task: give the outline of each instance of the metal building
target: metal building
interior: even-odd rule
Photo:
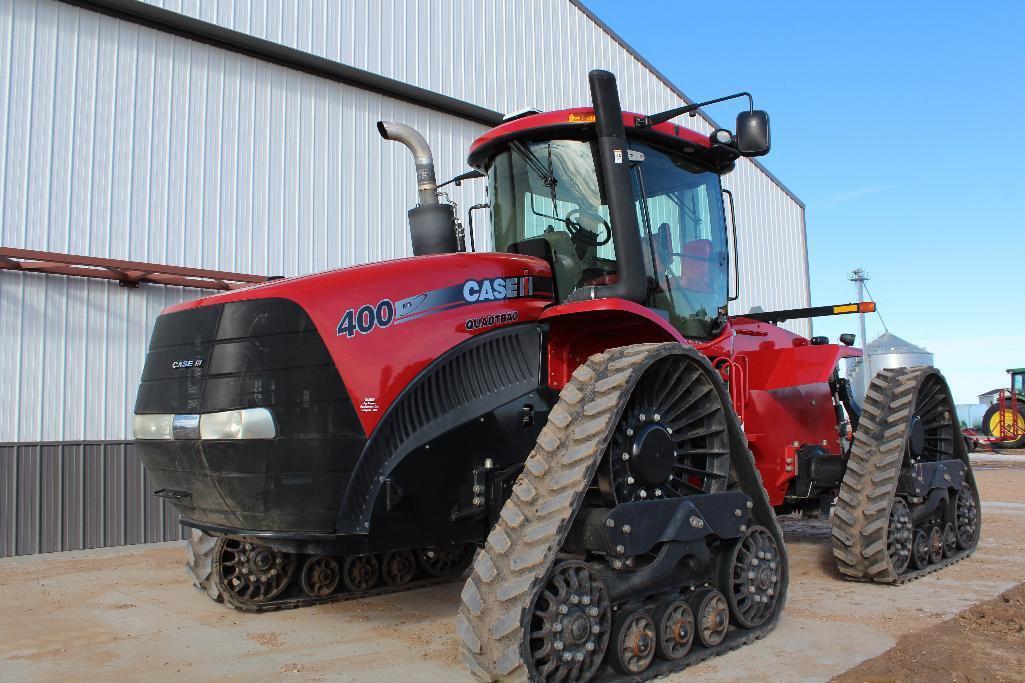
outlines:
[[[879,370],[883,369],[934,365],[934,355],[926,349],[888,332],[884,332],[866,345],[863,350],[864,354],[861,360],[853,364],[848,376],[855,390],[857,401],[862,402],[868,384]]]
[[[506,112],[524,108],[555,109],[589,103],[586,73],[599,66],[618,74],[625,109],[650,113],[687,103],[686,96],[576,0],[311,0],[301,3],[278,0],[6,0],[0,9],[0,247],[39,251],[20,261],[0,257],[0,344],[4,351],[4,400],[0,402],[0,556],[164,539],[178,534],[175,518],[148,493],[144,473],[130,453],[130,416],[150,330],[162,307],[204,294],[203,290],[156,284],[125,287],[135,275],[110,262],[92,265],[110,279],[82,278],[82,257],[92,257],[262,275],[292,275],[409,255],[405,210],[416,201],[408,152],[380,140],[374,124],[379,118],[406,122],[423,131],[434,147],[440,177],[462,172],[469,143]],[[742,291],[735,312],[808,306],[809,292],[803,204],[760,164],[744,159],[724,183],[736,194]],[[451,192],[461,211],[485,198],[480,180]],[[696,117],[686,124],[710,133],[713,124]],[[50,263],[46,273],[28,272],[30,263]],[[808,321],[794,321],[792,329],[808,334]],[[186,282],[181,273],[150,281]],[[486,244],[486,226],[481,226],[476,244]]]

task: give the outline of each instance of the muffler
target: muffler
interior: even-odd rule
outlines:
[[[429,145],[424,137],[410,126],[396,122],[378,121],[377,126],[382,138],[402,143],[409,149],[414,158],[417,181],[418,204],[407,212],[414,256],[459,252],[459,246],[453,205],[439,203],[433,155]]]

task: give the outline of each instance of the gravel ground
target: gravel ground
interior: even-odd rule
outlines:
[[[469,680],[457,657],[453,625],[460,584],[452,584],[403,594],[260,615],[238,613],[209,601],[186,582],[179,543],[0,560],[0,680],[130,680],[147,679],[308,680],[453,681]],[[943,571],[898,588],[840,581],[832,567],[828,523],[784,519],[792,570],[789,602],[778,628],[764,640],[688,670],[687,680],[826,680],[909,642],[927,645],[934,639],[907,640],[1013,588],[1025,574],[1025,463],[979,461],[975,467],[984,503],[983,537],[976,555]],[[932,669],[931,678],[952,678]]]

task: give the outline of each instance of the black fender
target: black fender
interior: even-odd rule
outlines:
[[[387,411],[368,439],[358,458],[342,499],[335,532],[342,535],[370,533],[372,512],[390,474],[412,452],[458,427],[492,412],[518,398],[543,386],[542,327],[538,322],[505,327],[480,334],[451,349],[428,366],[406,387]]]

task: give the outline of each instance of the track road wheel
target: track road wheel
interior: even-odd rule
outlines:
[[[832,518],[833,551],[839,571],[851,579],[897,584],[937,568],[920,569],[912,557],[915,538],[914,521],[916,508],[928,503],[905,487],[919,466],[926,468],[930,463],[947,462],[949,467],[964,468],[964,481],[960,488],[965,545],[945,562],[953,562],[972,552],[977,545],[980,525],[978,499],[966,447],[961,437],[951,393],[942,375],[933,367],[882,369],[869,385]],[[939,529],[940,558],[934,558],[931,531],[927,528],[932,564],[942,561],[943,532]],[[956,495],[951,484],[950,496]]]
[[[595,670],[589,668],[586,654],[578,670],[564,671],[552,657],[543,623],[560,593],[549,585],[567,561],[590,567],[587,572],[596,576],[615,570],[616,561],[598,553],[585,563],[563,549],[581,505],[611,507],[627,501],[643,505],[645,500],[740,490],[752,500],[751,520],[771,530],[782,550],[782,538],[745,438],[718,373],[700,353],[679,343],[629,345],[598,354],[576,369],[560,395],[483,548],[477,554],[461,595],[462,604],[456,624],[464,659],[474,675],[485,680],[579,680],[614,675],[609,653]],[[773,626],[784,601],[787,581],[786,554],[782,554],[781,595],[772,618],[752,638]],[[676,593],[686,586],[671,584],[659,587],[651,596]],[[649,618],[649,626],[652,650],[657,648],[658,628]],[[606,640],[612,623],[590,622]],[[634,606],[613,604],[617,614],[633,612]],[[729,620],[725,597],[718,595],[725,622]],[[610,457],[628,463],[626,467],[610,468]],[[666,674],[670,662],[659,660],[658,674]],[[599,618],[600,609],[584,612],[589,619]],[[691,400],[677,403],[681,393],[689,393]],[[599,640],[589,652],[594,653],[605,647]],[[610,639],[607,646],[611,654],[618,644]],[[638,643],[637,656],[648,651]],[[567,616],[575,604],[570,596]],[[652,675],[652,668],[637,676]]]
[[[224,601],[223,595],[216,580],[214,569],[217,562],[217,548],[219,537],[211,535],[197,529],[192,529],[190,536],[186,542],[186,571],[196,588],[204,593],[211,599],[219,603]]]
[[[945,558],[950,558],[955,554],[958,548],[957,534],[956,534],[954,526],[952,523],[947,523],[943,529],[943,554]]]
[[[341,578],[341,568],[337,559],[329,556],[312,556],[306,560],[301,573],[301,587],[308,596],[315,597],[326,597],[334,593],[338,586]]]
[[[919,570],[925,569],[928,565],[930,561],[930,552],[929,539],[927,533],[923,530],[918,530],[915,535],[912,550],[912,563],[915,568]]]
[[[342,574],[342,580],[347,590],[354,592],[364,592],[373,588],[377,583],[380,573],[380,568],[377,558],[373,555],[354,555],[346,558],[343,563]]]
[[[623,674],[632,675],[639,674],[646,670],[651,663],[656,653],[656,626],[651,617],[644,610],[623,611],[617,615],[612,628],[611,648],[609,654],[610,663],[615,670]]]
[[[682,659],[690,650],[693,644],[695,627],[694,615],[688,604],[682,600],[666,600],[655,610],[654,619],[657,640],[656,645],[656,653],[659,658],[671,661]]]
[[[384,581],[388,586],[397,587],[403,586],[410,582],[415,575],[417,563],[414,553],[409,550],[387,552],[382,559],[382,574]]]
[[[718,645],[725,637],[728,630],[730,618],[728,603],[724,595],[717,590],[709,588],[699,588],[691,595],[690,605],[695,618],[696,632],[699,642],[707,647]]]
[[[436,577],[453,576],[463,571],[472,559],[473,555],[473,546],[469,544],[454,544],[445,546],[432,546],[421,549],[418,554],[418,560],[421,567],[430,575]]]
[[[937,563],[943,559],[944,549],[943,533],[937,525],[930,529],[929,536],[930,562]]]

